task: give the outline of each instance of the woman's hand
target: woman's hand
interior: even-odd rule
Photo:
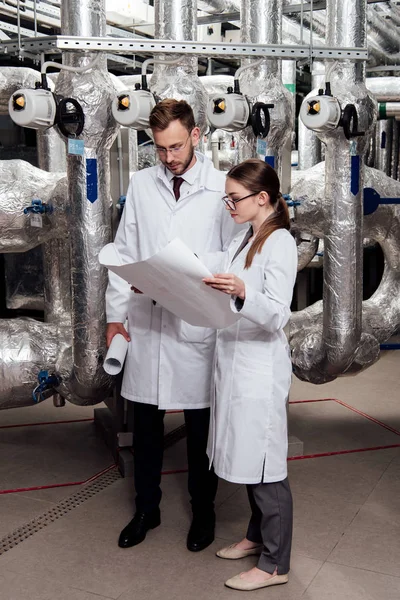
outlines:
[[[214,277],[204,278],[203,281],[205,284],[227,294],[231,295],[236,296],[244,300],[245,298],[245,285],[244,281],[237,277],[236,275],[228,273],[221,274],[215,274]]]

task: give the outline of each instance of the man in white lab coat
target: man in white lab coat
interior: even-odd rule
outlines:
[[[215,522],[214,502],[218,481],[213,471],[209,471],[206,453],[209,422],[210,383],[215,343],[215,330],[190,326],[139,292],[133,292],[128,284],[110,272],[107,293],[107,344],[116,333],[122,333],[130,342],[126,360],[121,395],[134,403],[134,473],[136,494],[136,511],[133,519],[120,534],[119,547],[127,548],[144,541],[147,531],[160,525],[161,475],[163,452],[164,414],[167,409],[183,409],[187,428],[188,481],[193,517],[187,540],[188,550],[200,551],[213,542]],[[150,121],[156,147],[161,164],[135,173],[130,182],[123,215],[116,236],[115,243],[121,256],[128,262],[146,260],[178,236],[197,255],[224,250],[233,236],[234,225],[221,200],[224,193],[225,175],[214,168],[210,160],[194,150],[200,139],[200,129],[196,127],[192,109],[186,102],[168,99],[161,102],[153,109]],[[128,318],[128,333],[123,327]]]

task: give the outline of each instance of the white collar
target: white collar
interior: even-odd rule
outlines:
[[[184,174],[176,176],[181,178],[190,185],[193,185],[197,178],[199,177],[202,165],[198,157],[196,155],[196,161],[194,165],[187,171]],[[170,183],[175,176],[175,174],[170,171],[166,166],[165,168],[165,173],[167,178]]]

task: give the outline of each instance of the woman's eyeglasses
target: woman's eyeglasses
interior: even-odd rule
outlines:
[[[259,193],[260,192],[254,192],[244,197],[237,199],[234,200],[229,198],[228,194],[222,198],[222,200],[227,207],[231,210],[235,210],[236,206],[237,203]]]

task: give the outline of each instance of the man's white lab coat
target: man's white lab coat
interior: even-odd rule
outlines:
[[[184,322],[143,295],[135,294],[126,282],[110,272],[106,298],[107,322],[124,322],[128,317],[128,328],[131,339],[125,364],[121,395],[127,399],[149,404],[158,405],[160,409],[198,409],[208,407],[210,402],[210,385],[216,333],[213,329],[194,327]],[[234,233],[235,226],[221,200],[225,189],[225,175],[214,168],[210,160],[196,152],[197,161],[201,161],[200,174],[188,191],[184,192],[177,203],[165,167],[161,165],[145,169],[134,174],[129,185],[124,211],[115,240],[118,251],[125,262],[143,261],[158,252],[177,236],[197,255],[226,250]]]

